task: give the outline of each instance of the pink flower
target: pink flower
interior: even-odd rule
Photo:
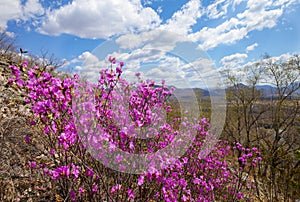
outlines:
[[[86,171],[86,176],[90,176],[93,177],[94,173],[92,170],[92,169],[87,168]]]
[[[117,67],[116,70],[117,73],[120,74],[122,73],[122,69],[119,67]]]
[[[110,61],[113,65],[114,64],[116,63],[116,59],[111,57],[110,55],[108,61],[109,59],[109,63]]]
[[[193,181],[193,183],[197,185],[200,184],[201,180],[199,178],[195,178]]]
[[[116,163],[120,163],[123,159],[123,156],[119,154],[117,154],[115,158]]]
[[[70,172],[69,166],[62,166],[58,168],[57,168],[54,170],[52,172],[53,179],[55,180],[61,177],[66,176],[68,178],[69,178]]]
[[[22,64],[23,67],[27,67],[28,66],[28,62],[26,61],[25,60]]]
[[[255,147],[253,147],[252,150],[254,152],[258,151],[259,150]]]
[[[79,175],[79,168],[81,167],[77,166],[74,166],[76,165],[72,164],[72,174],[74,175],[75,179],[77,179]]]
[[[55,154],[55,150],[54,149],[50,149],[50,154],[53,155]]]
[[[181,197],[182,201],[186,202],[184,201],[188,201],[189,198],[187,197],[183,194],[182,199]]]
[[[45,175],[49,175],[50,173],[48,168],[44,168],[43,171],[44,176]]]
[[[36,162],[30,162],[29,160],[28,165],[29,167],[33,169],[35,169],[37,165]]]
[[[74,190],[71,190],[70,193],[70,197],[72,201],[76,201],[76,194]]]
[[[79,189],[79,195],[82,195],[84,191],[84,190],[81,186]]]
[[[134,197],[134,191],[130,189],[127,190],[128,198],[130,199],[134,199],[135,195]]]
[[[27,135],[25,137],[25,141],[28,145],[31,141],[31,138]]]
[[[114,186],[111,188],[111,194],[113,194],[117,191],[120,190],[122,185],[118,184]]]
[[[239,200],[243,198],[243,193],[237,193],[237,197]]]
[[[140,186],[144,184],[144,177],[145,176],[141,175],[138,180],[138,185]]]
[[[93,185],[92,192],[93,193],[97,192],[98,188],[98,185],[96,183]]]

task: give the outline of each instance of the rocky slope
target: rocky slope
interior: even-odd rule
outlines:
[[[28,120],[30,119],[31,115],[28,105],[26,105],[25,98],[26,94],[24,91],[9,83],[10,74],[9,63],[4,58],[0,58],[0,145],[1,143],[0,152],[0,201],[49,201],[49,194],[45,188],[42,188],[42,181],[32,181],[31,178],[32,175],[26,165],[28,160],[34,157],[30,155],[37,153],[37,148],[31,145],[25,143],[25,136],[31,136],[34,132],[33,128],[28,125]]]

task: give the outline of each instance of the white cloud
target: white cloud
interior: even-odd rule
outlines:
[[[258,46],[258,43],[254,43],[254,44],[247,46],[246,49],[247,52],[252,51]]]
[[[234,14],[234,16],[213,27],[204,27],[195,33],[192,33],[192,27],[197,24],[197,21],[205,14],[213,18],[218,18],[227,15],[227,10],[230,5],[233,7],[242,3],[242,0],[216,0],[206,11],[202,9],[199,0],[191,0],[179,10],[164,24],[160,24],[161,22],[157,14],[154,10],[142,6],[139,0],[131,1],[127,0],[122,2],[114,1],[104,1],[88,0],[89,4],[82,0],[75,0],[70,4],[66,5],[56,10],[48,11],[48,21],[45,21],[41,30],[50,34],[68,33],[83,37],[92,38],[100,38],[122,33],[127,33],[116,39],[116,44],[125,49],[131,49],[127,52],[115,50],[109,54],[126,63],[124,75],[131,78],[134,77],[134,72],[141,71],[143,76],[158,81],[165,79],[175,85],[183,86],[186,80],[194,86],[199,86],[203,82],[216,85],[221,80],[216,69],[214,69],[211,61],[199,58],[191,62],[191,64],[185,64],[177,58],[166,54],[168,51],[172,52],[176,46],[180,42],[191,40],[201,42],[200,47],[206,50],[214,48],[221,44],[232,44],[247,37],[250,31],[274,27],[282,14],[286,5],[288,5],[287,1],[281,0],[282,4],[278,5],[266,0],[249,0],[246,6],[246,10],[240,13]],[[70,63],[77,64],[84,61],[83,65],[76,67],[79,70],[88,72],[88,75],[94,78],[99,75],[99,68],[103,68],[107,67],[107,62],[99,60],[96,56],[89,52],[85,52]],[[220,61],[224,68],[241,66],[249,56],[245,53],[237,53],[223,57]],[[259,45],[255,43],[245,48],[247,52],[255,49]],[[236,68],[236,73],[241,75],[245,73]],[[149,18],[142,19],[142,12]],[[133,11],[124,13],[124,9]],[[97,12],[102,10],[102,14]]]
[[[236,15],[236,16],[229,19],[225,21],[221,24],[215,27],[210,28],[204,27],[200,30],[188,36],[195,41],[202,41],[199,47],[205,50],[211,49],[221,44],[232,44],[241,39],[248,37],[248,33],[254,30],[261,30],[267,28],[273,28],[277,23],[279,18],[283,13],[283,8],[287,9],[286,8],[286,2],[282,2],[282,6],[278,5],[275,8],[272,4],[272,1],[266,0],[249,0],[245,11]],[[235,3],[241,3],[239,2],[232,2]],[[223,2],[222,0],[218,2]],[[285,6],[284,8],[283,3]]]
[[[120,37],[116,39],[116,41],[121,47],[122,48],[127,48],[132,49],[147,45],[148,48],[154,49],[165,50],[169,50],[173,49],[176,43],[181,41],[185,41],[188,39],[179,35],[178,33],[174,32],[168,31],[162,28],[158,28],[153,30],[136,34],[128,34],[121,36]]]
[[[163,12],[163,10],[161,6],[159,7],[158,7],[157,11],[156,9],[157,13],[159,13],[159,14]]]
[[[247,54],[237,53],[223,57],[220,61],[221,64],[225,66],[232,66],[237,64],[244,63],[245,59],[249,56]]]
[[[192,31],[190,27],[197,23],[197,19],[201,17],[200,9],[201,3],[200,5],[200,0],[191,0],[185,4],[180,10],[174,13],[172,17],[168,20],[167,20],[166,24],[162,25],[161,27],[166,30],[172,31],[176,33],[181,34],[185,36]]]
[[[87,51],[84,52],[76,58],[71,61],[73,63],[79,63],[94,64],[98,63],[99,61],[97,57],[91,53]]]
[[[234,7],[242,3],[244,0],[233,0],[233,7]]]
[[[67,63],[65,68],[72,67],[76,66],[75,67],[75,71],[80,73],[83,77],[87,78],[88,80],[92,82],[96,82],[99,77],[99,71],[104,68],[106,68],[108,64],[107,61],[101,61],[92,53],[87,51],[85,52],[84,52],[76,58]]]
[[[5,30],[2,31],[0,28],[0,33],[3,32],[7,35],[8,37],[13,38],[15,37],[15,33],[13,32],[3,31]]]
[[[18,22],[27,22],[35,19],[39,16],[43,15],[44,13],[44,9],[38,0],[28,0],[23,4],[22,5],[20,0],[1,0],[0,3],[1,12],[0,13],[0,28],[5,29],[7,28],[7,22],[11,20],[14,20]],[[33,23],[35,22],[30,22]]]
[[[23,13],[25,18],[34,18],[38,15],[40,15],[40,16],[44,14],[45,10],[39,2],[39,0],[28,0],[23,8]]]
[[[268,0],[250,0],[246,2],[247,4],[244,11],[236,14],[231,18],[214,27],[203,27],[198,31],[192,33],[192,28],[197,22],[197,20],[205,14],[210,18],[217,18],[227,15],[228,7],[231,5],[234,11],[236,5],[241,4],[243,0],[217,0],[206,8],[202,8],[199,0],[191,0],[182,7],[179,11],[175,12],[171,18],[164,24],[161,25],[150,33],[134,34],[129,35],[119,40],[120,43],[127,44],[127,47],[133,48],[142,44],[143,43],[148,43],[152,40],[152,45],[156,39],[161,42],[163,38],[170,48],[180,39],[171,32],[173,32],[187,40],[186,38],[200,44],[198,48],[205,50],[213,49],[221,44],[229,45],[248,37],[248,33],[256,30],[260,31],[267,28],[271,28],[275,27],[279,19],[282,15],[285,9],[292,4],[295,0],[280,0],[280,3],[276,3]],[[170,33],[164,33],[163,30],[166,30]],[[160,34],[164,37],[156,37]]]
[[[289,7],[294,8],[290,6],[297,4],[298,2],[299,4],[299,0],[275,0],[277,1],[273,1],[273,5],[276,6],[285,7]]]
[[[212,4],[208,5],[206,9],[206,13],[208,17],[208,18],[212,19],[216,19],[220,17],[225,16],[227,14],[227,10],[230,2],[225,0],[217,0]]]
[[[215,28],[209,28],[205,27],[198,32],[194,33],[196,34],[191,34],[190,37],[196,41],[200,40],[203,43],[199,45],[200,50],[201,49],[202,49],[206,50],[214,48],[220,44],[232,44],[239,40],[243,39],[243,38],[247,37],[248,32],[246,27],[240,27],[239,25],[239,21],[235,18],[230,18],[232,19],[226,21],[222,24],[218,26]]]
[[[143,0],[143,4],[146,5],[152,5],[152,1],[150,0]]]
[[[240,82],[245,83],[243,82],[250,80],[248,79],[252,79],[252,75],[247,73],[247,72],[255,70],[258,72],[260,71],[263,72],[260,76],[261,76],[260,84],[265,83],[270,84],[275,82],[269,79],[272,79],[268,77],[264,70],[264,64],[268,64],[270,62],[274,63],[279,62],[283,62],[287,61],[293,57],[293,55],[289,53],[285,53],[283,54],[278,56],[274,56],[269,58],[252,61],[245,63],[242,62],[243,58],[241,61],[240,63],[236,63],[232,66],[233,63],[230,63],[230,59],[229,55],[223,58],[229,57],[225,60],[228,60],[228,63],[225,62],[224,65],[218,69],[226,75],[228,74],[235,77],[237,80],[237,82]],[[236,54],[230,57],[234,59]],[[261,64],[262,65],[257,65],[257,64]],[[244,57],[241,55],[242,58]]]
[[[214,63],[208,58],[197,57],[189,62],[183,60],[176,55],[169,55],[164,51],[154,49],[150,49],[146,46],[136,49],[129,53],[127,52],[122,52],[114,51],[108,54],[116,58],[120,61],[125,61],[125,64],[123,77],[131,81],[135,80],[134,74],[141,71],[143,79],[151,79],[158,83],[165,79],[167,85],[174,85],[178,87],[188,87],[215,86],[220,80],[216,71],[214,68]],[[96,81],[99,75],[99,70],[105,68],[109,65],[106,58],[103,60],[98,59],[94,53],[85,52],[71,61],[67,66],[72,66],[77,65],[75,69],[84,75],[91,81]]]
[[[241,20],[241,24],[247,27],[247,30],[250,31],[257,30],[261,30],[265,28],[271,28],[275,26],[279,17],[283,14],[283,9],[281,8],[270,8],[271,2],[268,0],[261,1],[259,0],[249,0],[247,4],[248,9],[244,11],[244,12],[237,15],[237,17]]]
[[[271,60],[272,62],[285,61],[289,60],[292,56],[293,58],[293,55],[289,53],[285,53],[278,56],[274,56],[266,59],[262,59],[265,61]]]
[[[132,33],[126,34],[117,39],[117,43],[121,45],[122,48],[128,48],[132,49],[140,46],[144,44],[148,44],[152,48],[168,50],[173,48],[177,42],[184,41],[188,41],[187,35],[192,31],[191,27],[197,23],[197,19],[201,17],[200,9],[201,5],[199,0],[191,0],[184,5],[183,5],[181,9],[174,13],[170,19],[168,19],[166,23],[159,26],[152,30],[140,33],[134,34]]]
[[[165,78],[167,73],[168,75],[169,82],[173,82],[180,77],[185,75],[183,71],[177,68],[181,65],[183,65],[178,58],[165,55],[167,51],[172,51],[176,45],[177,42],[185,41],[189,40],[185,36],[187,35],[191,27],[196,23],[196,19],[200,16],[199,10],[200,6],[200,1],[196,0],[191,0],[178,11],[174,13],[172,17],[164,24],[152,30],[138,33],[130,33],[123,35],[116,39],[116,44],[120,46],[123,49],[130,49],[133,51],[127,52],[119,52],[116,50],[108,54],[119,59],[126,62],[124,76],[131,77],[138,71],[142,71],[144,76],[150,77],[158,82]],[[89,76],[95,78],[94,76],[99,70],[99,66],[101,61],[97,61],[96,59],[92,62],[98,65],[89,65],[85,62],[82,67],[78,66],[77,69],[84,71],[89,71]],[[72,61],[75,63],[81,61],[87,57],[92,57],[90,53],[86,52]],[[148,63],[141,66],[142,63]],[[154,64],[157,64],[156,68]],[[178,70],[175,71],[176,67]]]
[[[19,1],[5,0],[1,0],[0,3],[1,12],[0,13],[0,28],[5,29],[7,28],[7,22],[10,20],[21,18],[20,17],[22,13],[21,10],[21,4]]]
[[[142,49],[137,49],[130,54],[127,55],[129,56],[125,60],[129,62],[133,61],[144,62],[142,63],[150,62],[154,62],[159,60],[164,54],[164,52],[156,49],[150,49],[144,48]]]
[[[182,83],[182,81],[180,81],[179,76],[176,72],[177,71],[167,71],[162,68],[158,67],[159,68],[153,68],[149,70],[149,71],[144,74],[144,76],[146,79],[150,79],[156,82],[157,83],[161,83],[162,80],[165,80],[166,84],[169,85],[174,85],[178,86],[178,83]],[[166,74],[168,74],[167,78],[166,75]]]
[[[148,30],[155,28],[160,24],[160,18],[156,12],[149,7],[143,7],[139,0],[106,1],[90,0],[75,0],[70,4],[64,5],[58,9],[47,12],[47,19],[43,21],[42,26],[39,31],[46,34],[55,35],[66,33],[86,38],[105,38],[123,33]]]
[[[214,68],[215,66],[214,62],[211,60],[207,58],[199,58],[194,61],[190,63],[183,66],[182,69],[185,75],[185,77],[189,82],[191,86],[197,87],[201,86],[202,88],[206,87],[207,88],[217,88],[219,85],[221,81],[221,77],[218,70]]]
[[[174,13],[172,17],[164,24],[161,24],[161,20],[158,14],[161,10],[160,7],[156,13],[151,7],[143,7],[140,0],[108,1],[85,0],[74,0],[72,3],[62,6],[55,10],[48,10],[46,16],[38,30],[42,33],[52,35],[59,35],[63,33],[71,34],[85,38],[105,38],[117,35],[122,35],[118,41],[123,47],[132,48],[138,47],[143,43],[147,43],[154,46],[163,44],[172,46],[176,41],[181,41],[178,35],[185,36],[192,31],[190,27],[197,23],[197,19],[201,17],[200,10],[200,0],[191,0],[184,5],[181,9]],[[143,1],[143,5],[151,5],[151,1]]]

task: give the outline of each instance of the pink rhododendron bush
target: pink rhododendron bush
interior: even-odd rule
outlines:
[[[11,84],[27,90],[26,102],[30,104],[33,115],[32,120],[28,120],[32,126],[36,128],[37,133],[30,137],[26,135],[25,142],[30,145],[35,141],[39,144],[40,152],[37,156],[43,156],[43,158],[28,159],[27,168],[33,173],[39,174],[44,180],[53,183],[53,196],[58,195],[65,201],[239,201],[249,201],[255,189],[251,179],[251,172],[255,172],[256,163],[261,160],[257,148],[244,148],[241,144],[229,145],[225,142],[219,141],[207,155],[199,155],[204,152],[203,146],[209,133],[209,121],[205,118],[197,120],[188,118],[183,112],[180,117],[176,117],[171,120],[166,117],[172,117],[173,108],[168,99],[172,94],[173,90],[168,88],[164,82],[158,85],[149,80],[143,81],[137,72],[137,83],[132,83],[122,78],[123,61],[119,63],[113,58],[109,58],[110,66],[106,69],[100,71],[98,82],[93,84],[83,80],[77,74],[72,78],[63,79],[52,75],[36,66],[29,69],[25,61],[22,65],[27,71],[25,77],[21,77],[20,67],[10,66],[11,72]]]

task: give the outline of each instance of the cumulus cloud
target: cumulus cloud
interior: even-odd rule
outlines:
[[[7,28],[7,22],[11,20],[14,20],[18,22],[27,22],[35,19],[40,16],[44,14],[44,9],[38,0],[27,0],[23,5],[21,1],[11,0],[1,0],[0,3],[1,12],[0,13],[0,28],[5,29]]]
[[[156,12],[151,7],[145,7],[145,5],[151,5],[151,1],[143,1],[143,6],[139,0],[110,1],[84,0],[74,0],[73,2],[62,6],[56,9],[49,9],[46,14],[46,18],[42,20],[42,25],[37,30],[43,34],[58,35],[65,33],[75,35],[84,38],[107,38],[113,36],[121,36],[118,42],[125,48],[135,48],[144,43],[152,44],[153,46],[160,45],[174,44],[174,41],[179,41],[182,36],[186,37],[188,33],[192,32],[191,27],[197,23],[197,19],[201,18],[200,7],[201,7],[200,0],[190,0],[180,9],[173,14],[171,18],[167,20],[165,24],[161,24],[161,20],[158,14],[160,9]]]
[[[198,47],[206,50],[211,49],[221,44],[232,44],[241,39],[248,37],[248,33],[255,30],[261,30],[266,28],[270,28],[274,27],[277,23],[280,16],[282,16],[284,8],[286,8],[287,2],[282,2],[281,6],[277,3],[275,7],[271,1],[265,0],[249,0],[247,3],[246,10],[229,19],[225,21],[221,24],[215,27],[210,28],[204,27],[200,30],[190,35],[190,37],[195,41],[203,41]]]
[[[285,62],[292,58],[294,56],[293,55],[289,53],[285,53],[278,56],[275,56],[263,59],[252,61],[245,63],[243,62],[239,63],[235,63],[235,65],[233,66],[229,66],[231,65],[230,61],[230,57],[226,56],[224,58],[228,57],[228,61],[229,63],[224,63],[224,66],[220,67],[219,70],[225,75],[229,75],[234,76],[237,80],[237,82],[246,83],[244,82],[253,79],[250,74],[246,73],[254,70],[258,72],[260,72],[258,71],[264,72],[264,64],[280,62]],[[261,73],[261,82],[264,82],[268,84],[274,83],[274,81],[270,80],[265,73]],[[233,58],[234,58],[234,56],[230,56]],[[257,64],[261,64],[262,65],[257,65]],[[227,76],[224,77],[227,78]]]
[[[247,0],[245,10],[239,13],[235,14],[230,18],[215,27],[202,27],[199,31],[193,32],[191,27],[196,24],[198,19],[205,15],[211,19],[215,19],[227,15],[229,6],[231,6],[234,11],[236,6],[241,4],[243,0],[218,0],[204,8],[201,5],[200,1],[195,0],[191,0],[178,11],[174,13],[172,17],[164,24],[160,25],[158,29],[164,29],[170,32],[175,32],[188,38],[193,41],[200,43],[199,48],[205,50],[213,49],[221,44],[225,44],[229,45],[248,37],[248,33],[257,30],[259,31],[268,28],[272,28],[276,26],[280,17],[284,14],[282,13],[296,3],[295,0],[282,0],[278,1],[258,0]],[[142,38],[146,38],[146,34],[142,34]],[[179,40],[177,38],[173,41]],[[167,38],[173,38],[171,36]]]
[[[254,43],[254,44],[247,46],[246,49],[247,52],[252,51],[258,46],[258,43]]]
[[[10,38],[14,38],[15,37],[15,33],[6,31],[4,29],[0,29],[0,33],[3,33]]]
[[[242,0],[233,0],[233,6],[235,6],[240,4],[244,1]]]
[[[91,82],[93,82],[95,83],[99,77],[99,71],[104,68],[108,66],[107,60],[105,61],[100,61],[97,56],[96,56],[92,53],[88,51],[85,51],[77,57],[67,63],[66,64],[64,68],[73,67],[75,67],[76,68],[72,70],[79,73]]]
[[[1,1],[0,2],[0,6],[1,10],[0,15],[0,26],[2,29],[6,29],[7,27],[7,23],[9,20],[16,19],[20,18],[20,17],[22,13],[21,9],[22,7],[20,3],[21,2],[8,0],[3,0]]]
[[[23,8],[23,14],[26,19],[31,19],[37,17],[35,16],[40,16],[44,14],[45,10],[39,2],[39,0],[28,0],[25,4],[25,6]]]
[[[0,19],[0,27],[6,28],[8,20],[28,21],[42,16],[38,21],[34,20],[32,22],[39,32],[51,35],[59,35],[65,33],[74,35],[85,38],[104,38],[129,33],[121,37],[118,42],[125,47],[134,49],[143,43],[158,45],[169,45],[170,49],[177,42],[186,37],[200,44],[199,47],[205,50],[213,49],[221,44],[233,44],[247,37],[249,32],[274,27],[285,10],[292,7],[298,0],[251,0],[245,1],[246,6],[244,11],[237,13],[232,12],[232,17],[221,21],[221,24],[211,27],[202,27],[198,30],[194,32],[195,26],[199,24],[201,17],[206,16],[210,19],[217,19],[228,15],[228,11],[231,6],[234,11],[236,6],[241,4],[244,0],[216,0],[206,7],[203,7],[200,0],[190,0],[175,13],[163,25],[159,15],[160,9],[156,11],[146,5],[151,5],[153,1],[147,0],[100,1],[96,0],[74,0],[67,4],[47,8],[43,8],[38,0],[17,1],[3,0],[0,3],[1,8]]]
[[[80,63],[91,64],[95,64],[99,62],[98,58],[94,55],[88,51],[86,51],[84,52],[76,58],[71,61],[73,63]]]
[[[119,37],[116,41],[121,47],[122,48],[127,48],[132,49],[146,45],[150,48],[164,50],[169,50],[173,49],[176,44],[176,43],[187,40],[189,39],[183,37],[177,33],[175,32],[169,31],[163,28],[159,28],[150,31],[144,32],[137,34],[127,34]]]
[[[42,26],[38,30],[43,33],[53,35],[58,35],[65,33],[76,35],[85,38],[104,38],[128,32],[150,30],[159,25],[161,20],[158,14],[150,7],[143,7],[140,1],[137,0],[133,1],[128,0],[118,1],[109,1],[87,0],[75,0],[71,3],[65,5],[57,9],[53,10],[47,12],[47,17],[45,21],[43,21]]]
[[[136,49],[131,52],[123,52],[113,51],[107,54],[117,58],[120,61],[125,61],[125,64],[123,77],[131,81],[135,80],[134,74],[141,71],[143,79],[150,79],[159,83],[163,80],[165,80],[167,85],[174,85],[177,87],[196,87],[216,85],[220,80],[214,67],[214,63],[208,58],[203,57],[199,52],[199,55],[189,61],[185,61],[177,55],[167,54],[167,52],[155,49],[150,49],[146,46]],[[99,70],[105,68],[109,65],[107,58],[100,59],[97,56],[97,51],[93,52],[84,52],[68,64],[70,66],[76,66],[76,70],[78,71],[91,81],[95,82],[99,74]],[[195,50],[190,50],[191,52],[195,52]]]
[[[200,1],[201,0],[191,0],[185,4],[181,9],[174,13],[170,19],[163,25],[161,27],[166,30],[170,30],[179,34],[181,34],[185,36],[192,31],[190,27],[197,23],[197,19],[201,17],[202,15],[200,11],[201,6]]]
[[[165,53],[165,52],[155,49],[151,49],[143,48],[141,49],[137,49],[130,54],[127,54],[127,56],[125,59],[123,55],[123,58],[128,62],[136,61],[145,63],[150,62],[158,61]]]
[[[117,39],[117,43],[121,45],[122,48],[130,48],[130,49],[138,47],[144,44],[147,44],[153,48],[169,50],[173,48],[177,42],[185,41],[189,40],[187,36],[192,31],[191,27],[197,23],[197,19],[199,19],[202,15],[200,11],[201,5],[199,0],[191,0],[186,3],[182,8],[174,13],[171,18],[167,20],[165,24],[160,24],[159,26],[152,30],[140,33],[132,33],[126,34]]]
[[[205,10],[206,10],[206,15],[211,19],[216,19],[220,17],[225,16],[227,14],[227,10],[230,2],[225,0],[217,0],[217,1],[209,5],[208,6]]]
[[[228,65],[232,66],[238,64],[244,63],[245,59],[249,56],[247,54],[237,53],[223,57],[220,61],[221,64],[225,66],[229,66]]]
[[[291,6],[296,4],[299,3],[299,0],[277,0],[273,2],[273,5],[276,6],[280,6],[284,7],[288,8],[286,7],[291,7]]]
[[[158,68],[153,68],[146,72],[144,76],[146,79],[150,79],[149,78],[157,83],[161,83],[162,80],[165,80],[166,84],[168,85],[172,84],[173,85],[179,86],[180,83],[182,83],[182,79],[180,79],[180,76],[175,72],[177,71],[170,71],[166,72],[163,68],[156,67]],[[166,75],[166,74],[168,74],[167,78]]]
[[[205,50],[212,49],[222,44],[233,44],[247,37],[249,32],[274,27],[285,10],[290,5],[287,0],[281,0],[277,3],[265,0],[249,0],[240,6],[246,6],[244,11],[237,13],[231,12],[233,17],[220,19],[227,14],[231,5],[233,11],[237,5],[241,4],[243,0],[217,0],[206,8],[201,7],[200,0],[190,0],[179,10],[174,13],[171,18],[162,25],[158,14],[150,8],[145,7],[146,3],[142,5],[139,0],[132,1],[128,0],[122,1],[101,1],[91,0],[87,1],[79,0],[75,0],[71,3],[63,6],[57,9],[47,11],[47,17],[39,31],[49,34],[57,35],[63,33],[67,33],[88,38],[103,38],[124,33],[115,40],[116,44],[121,49],[130,49],[124,52],[116,50],[108,54],[126,62],[126,70],[123,74],[132,78],[136,71],[143,71],[142,75],[157,80],[166,79],[167,74],[167,81],[179,85],[184,85],[183,77],[195,86],[200,85],[202,79],[209,83],[216,84],[220,79],[216,70],[211,61],[200,58],[190,61],[190,64],[185,64],[177,58],[166,54],[172,52],[179,42],[189,41],[200,42],[199,47]],[[85,61],[82,66],[78,65],[77,69],[83,71],[88,71],[88,74],[93,77],[98,74],[100,67],[104,68],[108,65],[104,60],[102,61],[90,52],[85,52],[71,62],[75,64]],[[245,62],[248,57],[247,53],[255,49],[259,45],[255,43],[246,47],[246,53],[237,53],[223,57],[219,62],[225,67],[233,67],[240,66]],[[211,19],[217,19],[215,26],[199,28],[196,32],[192,31],[198,27],[199,20],[205,15]],[[236,70],[241,74],[245,72]]]
[[[206,87],[207,88],[217,88],[219,85],[221,81],[221,77],[218,70],[216,68],[215,70],[215,65],[213,61],[211,59],[205,58],[198,58],[190,63],[186,64],[182,67],[184,74],[185,72],[185,77],[189,82],[191,86],[197,87],[201,86],[202,88]]]

